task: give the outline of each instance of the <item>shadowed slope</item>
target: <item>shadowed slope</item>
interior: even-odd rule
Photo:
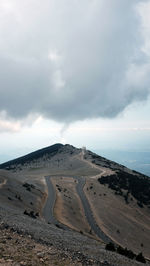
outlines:
[[[14,159],[2,164],[0,164],[0,169],[13,169],[15,165],[20,164],[24,164],[40,158],[44,156],[45,155],[49,155],[54,156],[63,145],[61,144],[54,144],[54,145],[44,148],[28,154],[24,156]]]

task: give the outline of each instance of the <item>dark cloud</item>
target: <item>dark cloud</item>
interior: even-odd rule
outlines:
[[[150,67],[148,59],[142,51],[143,42],[140,30],[141,24],[141,19],[137,11],[136,6],[143,1],[133,0],[113,0],[109,1],[101,0],[85,0],[81,1],[57,0],[46,1],[36,0],[26,0],[24,4],[19,0],[5,0],[0,3],[1,12],[0,17],[1,22],[0,27],[0,39],[2,40],[0,46],[0,111],[6,111],[9,116],[15,118],[22,118],[31,113],[38,113],[55,120],[68,122],[87,118],[102,117],[114,117],[123,110],[127,106],[134,101],[146,99],[149,93],[150,75],[149,76]]]

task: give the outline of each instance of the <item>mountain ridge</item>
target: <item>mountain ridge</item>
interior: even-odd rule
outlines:
[[[16,158],[0,164],[0,169],[4,169],[9,166],[16,163],[24,163],[30,160],[36,159],[40,157],[41,156],[43,156],[46,152],[46,154],[50,153],[54,153],[58,151],[63,145],[63,144],[58,143],[56,144],[42,148],[35,151],[22,156]]]
[[[149,236],[150,228],[149,224],[150,218],[150,200],[149,196],[150,186],[150,179],[146,176],[114,162],[83,148],[77,148],[68,144],[64,145],[58,143],[33,152],[0,165],[0,183],[0,213],[2,208],[27,218],[39,221],[44,225],[51,223],[55,226],[68,233],[73,231],[78,232],[89,239],[93,238],[98,242],[100,246],[108,242],[109,238],[116,245],[120,245],[124,248],[126,247],[131,250],[136,254],[142,251],[145,256],[149,257],[149,250],[150,240]],[[50,219],[50,209],[51,207],[51,218],[53,215],[56,219]],[[31,227],[29,222],[27,226]],[[15,219],[16,224],[18,219]],[[50,208],[50,201],[52,203]]]
[[[81,152],[82,148],[77,148],[72,145],[68,144],[62,145],[64,144],[58,143],[57,143],[43,148],[41,148],[32,152],[28,153],[27,154],[5,162],[0,164],[0,169],[13,169],[9,166],[17,164],[24,164],[37,159],[44,156],[45,155],[49,155],[54,156],[57,152],[63,148],[68,147],[72,148],[73,149],[80,150]],[[106,163],[107,161],[108,167],[112,168],[111,167],[110,164],[114,165],[113,166],[113,170],[120,168],[120,167],[133,172],[135,174],[140,175],[144,177],[148,177],[148,176],[144,174],[134,170],[132,170],[129,168],[123,165],[112,160],[108,159],[89,150],[87,150],[88,152],[92,157],[94,163],[94,159],[96,159],[96,158]]]

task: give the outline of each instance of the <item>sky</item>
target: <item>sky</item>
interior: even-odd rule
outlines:
[[[28,0],[24,1],[16,0],[0,0],[0,161],[22,155],[28,152],[57,143],[69,143],[78,147],[85,146],[90,149],[96,149],[150,151],[150,18],[150,0],[144,0],[54,0]]]

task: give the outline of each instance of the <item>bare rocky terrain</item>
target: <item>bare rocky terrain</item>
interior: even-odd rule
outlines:
[[[0,165],[0,230],[1,234],[0,243],[0,265],[115,265],[144,265],[136,260],[136,255],[141,252],[147,260],[145,264],[149,265],[150,249],[150,179],[143,175],[106,159],[84,149],[77,149],[70,145],[65,145],[57,144],[11,161]],[[136,254],[133,260],[121,255],[116,252],[112,252],[105,249],[106,245],[109,241],[115,244],[116,251],[118,246],[131,250]],[[48,222],[46,218],[51,213],[46,209],[46,217],[44,210],[47,202],[51,200],[52,196],[54,201],[51,211],[54,218],[54,222]],[[51,181],[48,188],[46,181],[51,176]],[[99,228],[100,234],[97,233]]]

